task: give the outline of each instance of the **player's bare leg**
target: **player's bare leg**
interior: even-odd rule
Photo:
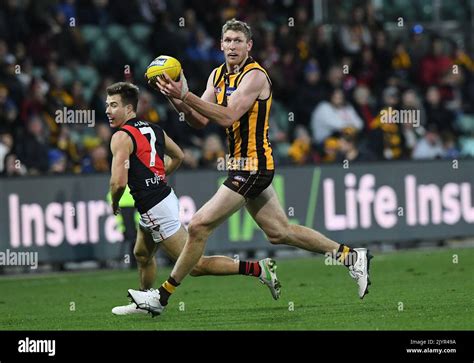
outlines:
[[[151,288],[155,282],[157,269],[155,255],[158,248],[158,244],[154,242],[152,237],[149,233],[144,231],[139,226],[137,229],[137,238],[134,250],[134,255],[137,262],[140,280],[140,290],[146,290]]]
[[[245,198],[222,185],[215,194],[204,206],[200,208],[192,218],[188,228],[188,237],[185,245],[171,273],[171,277],[179,284],[193,269],[200,259],[203,254],[208,237],[222,222],[242,207],[245,203]]]
[[[281,286],[278,280],[275,272],[276,266],[275,261],[268,258],[257,261],[238,261],[225,256],[202,256],[189,274],[192,276],[203,276],[212,275],[217,276],[230,275],[234,275],[238,274],[258,277],[261,282],[269,287],[272,296],[276,301],[280,296],[280,290]],[[161,244],[165,252],[175,261],[179,258],[186,243],[187,237],[187,232],[182,226],[179,231]]]
[[[301,248],[309,251],[321,253],[329,252],[338,249],[340,244],[328,238],[316,231],[303,226],[290,224],[286,215],[281,206],[276,193],[272,185],[271,185],[261,193],[257,198],[248,201],[246,208],[260,227],[265,233],[269,241],[273,244],[285,244]]]
[[[367,288],[370,283],[368,271],[370,257],[366,249],[354,249],[334,241],[314,230],[304,226],[290,224],[280,204],[276,192],[271,184],[267,189],[260,194],[257,198],[248,201],[246,208],[259,226],[265,233],[269,241],[273,244],[284,244],[293,246],[314,252],[323,253],[330,253],[350,269],[350,274],[357,282],[359,286],[359,297],[363,298],[368,291]]]
[[[137,230],[137,236],[134,251],[134,255],[137,261],[139,276],[141,290],[146,290],[152,287],[156,278],[156,272],[157,268],[156,263],[155,256],[158,246],[153,240],[150,234],[144,231],[139,227]],[[127,305],[114,307],[111,312],[116,315],[127,315],[139,313],[146,313],[145,310],[138,309],[136,304],[132,302],[133,303]]]
[[[268,258],[256,262],[244,261],[239,261],[237,269],[230,265],[232,260],[226,257],[224,258],[217,256],[203,256],[206,241],[211,233],[225,220],[242,207],[246,203],[246,199],[239,194],[222,185],[211,199],[193,216],[188,229],[189,234],[186,243],[181,252],[170,277],[177,286],[187,274],[198,276],[204,274],[222,274],[225,272],[235,271],[240,274],[245,275],[251,275],[259,278],[259,280],[269,288],[272,295],[275,300],[279,299],[281,285],[277,278],[275,271],[276,267],[275,261]]]
[[[276,276],[274,261],[267,259],[256,262],[245,262],[241,261],[237,265],[233,260],[217,256],[209,257],[203,257],[206,241],[214,229],[246,203],[245,198],[223,185],[209,201],[194,215],[188,228],[188,236],[171,274],[158,290],[145,293],[129,289],[129,295],[137,305],[151,312],[153,316],[159,315],[167,304],[169,297],[180,283],[188,274],[199,275],[204,273],[221,274],[230,272],[257,276],[261,282],[268,286],[274,299],[278,299],[280,295],[280,284]],[[175,256],[178,251],[174,250]],[[230,263],[235,265],[231,267]]]
[[[239,263],[236,261],[226,256],[202,256],[189,274],[192,276],[217,275],[235,275],[239,273]],[[185,246],[188,234],[182,225],[180,230],[172,236],[161,243],[161,246],[172,260],[177,261]]]

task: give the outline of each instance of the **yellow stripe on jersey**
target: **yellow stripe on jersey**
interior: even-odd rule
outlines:
[[[274,170],[274,163],[271,145],[268,138],[269,118],[272,101],[272,95],[270,92],[270,96],[264,100],[257,99],[248,111],[238,120],[234,121],[233,125],[226,129],[229,147],[230,158],[235,164],[228,166],[232,169],[250,171],[255,170]],[[217,68],[213,78],[214,86],[218,104],[226,106],[228,98],[238,87],[241,81],[245,75],[252,71],[262,71],[266,76],[271,84],[270,78],[264,68],[262,67],[250,57],[249,57],[239,73],[228,74],[225,63]]]

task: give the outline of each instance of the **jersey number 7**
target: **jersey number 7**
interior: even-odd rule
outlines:
[[[152,128],[150,127],[143,127],[138,129],[140,130],[140,131],[143,135],[150,134],[150,144],[151,148],[150,161],[149,165],[150,167],[155,166],[155,162],[156,150],[155,146],[156,138],[155,134]]]

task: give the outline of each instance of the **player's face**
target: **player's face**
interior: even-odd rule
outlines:
[[[248,54],[252,47],[252,40],[247,41],[244,33],[239,31],[228,30],[224,34],[221,41],[221,49],[224,53],[226,63],[230,66],[240,65],[246,58]]]
[[[121,95],[111,95],[113,96],[108,95],[106,101],[106,114],[109,120],[110,126],[114,128],[120,127],[127,119],[128,113],[128,109],[132,106],[124,106],[121,99]]]

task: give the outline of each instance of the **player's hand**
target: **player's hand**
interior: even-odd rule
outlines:
[[[118,204],[114,203],[112,203],[112,207],[113,213],[114,215],[118,215],[121,211],[121,210]]]
[[[158,88],[157,82],[153,82],[152,80],[148,80],[148,82],[147,82],[149,86],[155,90],[160,91],[159,86]]]
[[[189,91],[188,84],[183,72],[181,69],[180,80],[178,81],[174,81],[167,75],[169,74],[164,73],[157,78],[157,85],[162,93],[166,96],[172,97],[174,98],[183,100]]]

